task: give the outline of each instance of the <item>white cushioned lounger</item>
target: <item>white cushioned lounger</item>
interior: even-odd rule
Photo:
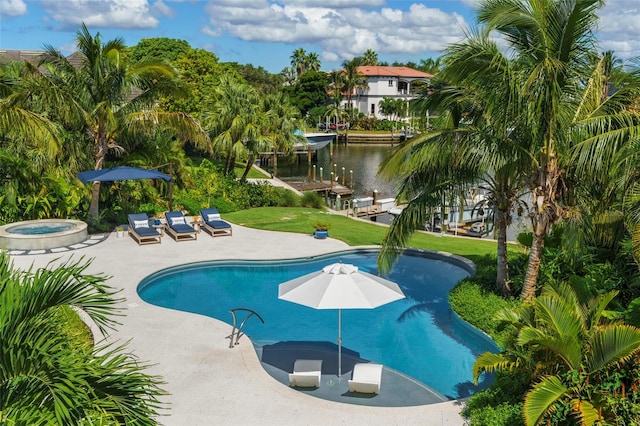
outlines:
[[[378,394],[380,390],[382,370],[383,366],[381,364],[369,363],[356,363],[353,369],[352,378],[353,379],[348,381],[349,389],[352,392],[367,393],[373,393]]]
[[[295,361],[293,372],[289,374],[290,385],[294,387],[319,387],[321,380],[321,374],[322,360],[310,360],[300,359]]]

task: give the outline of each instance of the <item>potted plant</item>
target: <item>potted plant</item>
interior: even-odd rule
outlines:
[[[328,230],[330,226],[330,223],[325,221],[319,220],[316,221],[312,223],[312,225],[315,229],[314,233],[314,237],[318,239],[326,239],[328,236]]]

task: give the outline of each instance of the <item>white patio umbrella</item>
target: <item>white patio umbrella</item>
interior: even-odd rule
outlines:
[[[357,267],[350,264],[336,263],[324,267],[321,271],[314,272],[291,280],[279,285],[279,299],[285,300],[318,309],[338,309],[338,377],[341,377],[341,309],[371,309],[406,297],[397,284],[385,279],[365,272],[359,271]]]

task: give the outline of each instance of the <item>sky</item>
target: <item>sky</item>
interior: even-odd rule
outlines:
[[[461,40],[475,22],[474,6],[479,0],[0,0],[0,49],[38,50],[49,44],[65,54],[73,54],[76,33],[83,21],[92,34],[100,32],[103,42],[120,37],[128,46],[134,46],[143,38],[166,37],[186,40],[193,47],[212,51],[222,61],[261,66],[271,73],[277,73],[290,65],[292,52],[301,47],[308,53],[318,53],[325,71],[340,69],[342,63],[371,49],[377,53],[380,61],[405,62],[438,57],[447,45]],[[640,55],[640,0],[608,0],[606,6],[600,10],[600,23],[598,34],[601,50],[614,50],[618,57],[625,60]]]

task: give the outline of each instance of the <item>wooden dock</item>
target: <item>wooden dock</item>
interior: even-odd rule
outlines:
[[[344,196],[353,194],[353,190],[347,187],[342,185],[335,182],[332,183],[330,180],[325,180],[321,181],[312,181],[290,182],[286,182],[291,186],[297,190],[302,192],[306,192],[310,191],[314,192]]]

